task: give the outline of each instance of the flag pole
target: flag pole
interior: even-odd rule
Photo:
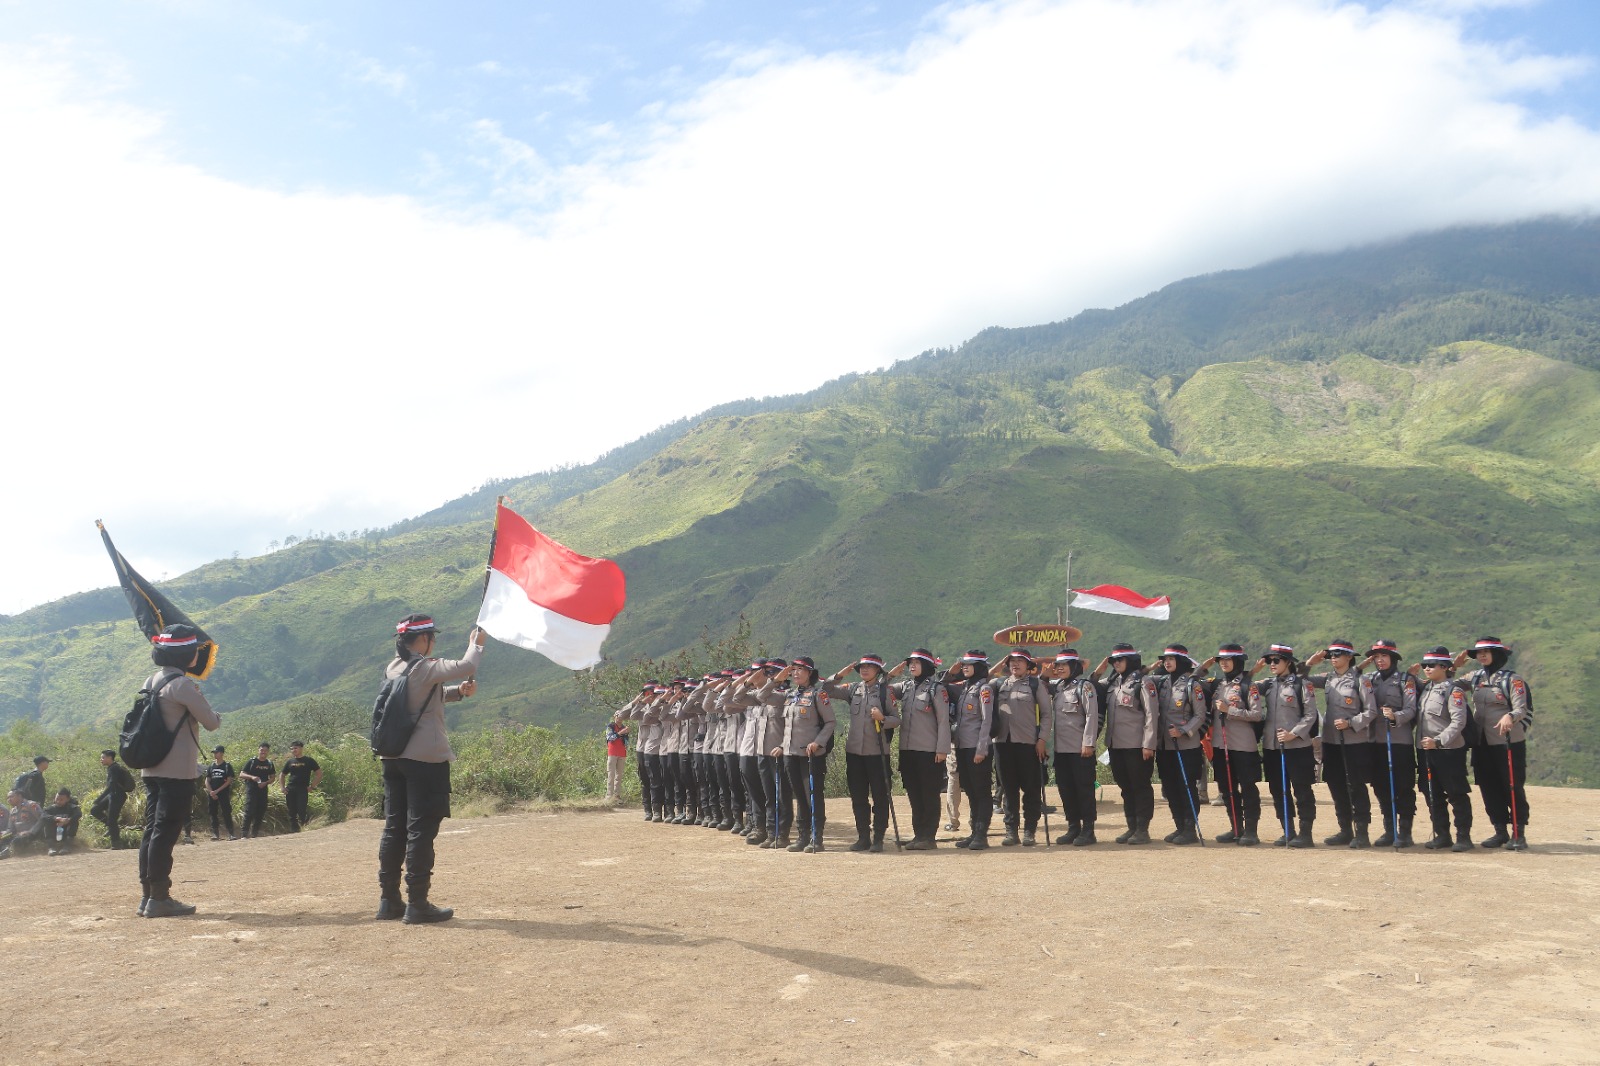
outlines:
[[[497,496],[488,554],[486,563],[483,593],[483,598],[486,598],[489,583],[492,571],[492,567],[498,532],[498,521],[500,512],[506,498],[502,495]]]
[[[1072,590],[1071,578],[1072,560],[1073,552],[1069,551],[1066,564],[1066,606],[1063,612],[1063,624],[1068,623],[1070,616],[1070,602]]]

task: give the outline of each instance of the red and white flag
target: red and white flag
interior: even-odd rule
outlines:
[[[1087,589],[1072,589],[1074,597],[1068,606],[1104,613],[1167,621],[1170,616],[1170,599],[1165,596],[1150,598],[1121,586],[1111,585],[1100,585]]]
[[[589,668],[601,660],[601,647],[612,621],[625,605],[626,585],[622,570],[614,561],[585,557],[547,537],[503,504],[499,504],[487,583],[477,625],[501,641],[538,652],[570,670]]]

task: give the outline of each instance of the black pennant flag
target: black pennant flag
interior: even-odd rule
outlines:
[[[216,642],[131,567],[113,544],[102,522],[97,520],[96,524],[116,570],[119,581],[138,624],[146,637],[152,640],[166,625],[181,624],[191,626],[197,631],[199,638],[199,657],[195,665],[185,672],[199,679],[207,678],[215,664],[217,652]]]

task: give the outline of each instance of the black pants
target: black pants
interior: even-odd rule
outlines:
[[[788,786],[783,771],[783,758],[769,755],[760,755],[757,760],[769,821],[768,828],[771,835],[775,837],[789,833],[794,822],[795,808],[792,790]]]
[[[1096,821],[1095,784],[1095,761],[1093,756],[1084,756],[1078,752],[1055,752],[1054,765],[1058,792],[1067,824],[1092,829]]]
[[[195,784],[193,779],[180,779],[145,777],[143,781],[146,793],[144,828],[139,849],[139,873],[144,895],[154,899],[170,899],[173,850],[192,806]]]
[[[913,838],[920,841],[934,841],[938,830],[942,797],[947,783],[947,770],[943,764],[935,761],[935,753],[929,751],[901,750],[899,754],[900,773],[911,810]]]
[[[1315,819],[1315,799],[1313,787],[1315,760],[1312,747],[1283,749],[1269,749],[1264,756],[1264,768],[1272,797],[1274,810],[1287,835],[1293,832],[1295,819],[1299,818],[1301,832],[1308,832]],[[1288,794],[1284,792],[1285,774],[1287,778]]]
[[[236,835],[232,803],[232,786],[212,797],[208,796],[210,823],[213,835],[218,835],[222,826],[225,825],[229,838]]]
[[[728,787],[725,797],[725,806],[731,816],[737,820],[743,817],[749,808],[745,781],[742,772],[741,757],[736,753],[726,753],[721,756],[724,766]]]
[[[243,830],[246,837],[258,836],[266,813],[268,798],[268,788],[246,784],[245,803],[243,818]]]
[[[309,795],[309,788],[285,788],[285,795],[286,804],[292,832],[298,832],[301,826],[309,821],[308,799]]]
[[[993,815],[992,777],[993,751],[981,763],[976,761],[977,749],[972,748],[957,749],[958,777],[969,804],[969,820],[974,833],[987,831]]]
[[[715,800],[714,809],[719,814],[718,823],[725,823],[732,820],[732,785],[725,757],[721,753],[707,752],[704,757],[707,769],[707,777],[712,783]]]
[[[1153,785],[1154,759],[1145,759],[1142,748],[1111,748],[1110,753],[1110,765],[1114,780],[1120,791],[1129,828],[1147,827],[1153,817],[1154,803],[1154,790]]]
[[[810,842],[813,838],[813,830],[820,834],[825,820],[825,797],[826,757],[820,754],[812,756],[800,755],[783,757],[784,772],[795,801],[795,817],[801,841]]]
[[[378,851],[380,885],[387,891],[398,888],[403,864],[406,884],[413,900],[427,900],[435,859],[435,840],[442,820],[450,815],[450,766],[448,762],[433,763],[404,759],[384,759],[383,764],[385,820]]]
[[[91,813],[105,824],[112,849],[121,849],[125,847],[120,830],[120,814],[126,800],[126,793],[107,790],[102,793],[91,808]]]
[[[1416,749],[1408,742],[1395,744],[1374,744],[1374,787],[1387,832],[1395,833],[1397,819],[1408,825],[1415,819],[1417,805],[1417,795],[1411,784],[1416,778]]]
[[[677,753],[662,752],[657,755],[664,808],[664,816],[669,819],[682,810],[677,779]]]
[[[888,806],[890,798],[884,757],[879,755],[859,755],[846,753],[845,759],[847,780],[858,838],[867,838],[870,832],[875,838],[881,840],[889,824]]]
[[[695,773],[693,752],[678,752],[677,763],[678,808],[683,813],[698,813],[700,801]]]
[[[766,826],[769,818],[766,794],[762,779],[762,765],[760,756],[752,755],[737,756],[741,785],[745,799],[746,828],[751,830]]]
[[[1162,793],[1176,827],[1197,826],[1198,798],[1198,786],[1204,764],[1204,750],[1198,746],[1191,749],[1162,748],[1157,751],[1155,760],[1162,785]]]
[[[1322,747],[1324,780],[1329,788],[1336,816],[1341,826],[1349,825],[1366,826],[1371,823],[1371,806],[1368,784],[1372,780],[1373,762],[1373,745],[1366,743],[1338,744],[1330,737],[1325,739]]]
[[[1030,743],[1000,742],[993,745],[1004,805],[1004,823],[1009,830],[1018,828],[1020,807],[1023,827],[1030,831],[1035,829],[1040,817],[1042,805],[1042,768],[1035,745]]]
[[[1426,799],[1435,835],[1448,834],[1453,813],[1456,832],[1461,839],[1469,839],[1473,821],[1470,792],[1467,776],[1467,748],[1418,750],[1418,789]]]
[[[1254,829],[1259,823],[1261,805],[1258,785],[1261,775],[1262,762],[1260,752],[1256,750],[1213,749],[1213,772],[1227,806],[1231,828],[1236,836],[1243,835],[1247,828]]]
[[[655,809],[647,763],[648,756],[636,749],[634,753],[636,772],[640,786],[640,793],[643,805],[647,814],[652,813]]]
[[[1525,826],[1529,823],[1529,808],[1525,789],[1526,769],[1526,741],[1506,745],[1481,744],[1472,749],[1472,770],[1490,823],[1496,826],[1518,825]],[[1510,763],[1506,757],[1509,749]]]

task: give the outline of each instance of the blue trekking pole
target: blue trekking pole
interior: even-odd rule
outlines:
[[[1391,795],[1391,813],[1393,824],[1394,847],[1399,848],[1400,844],[1399,816],[1393,764],[1392,745],[1392,736],[1390,732],[1390,724],[1385,719],[1386,754]]]
[[[775,846],[779,836],[782,800],[781,791],[780,761],[778,757],[774,757],[774,796],[772,816],[773,830],[772,838]]]
[[[810,814],[811,832],[810,843],[806,849],[806,853],[814,853],[821,850],[821,846],[817,828],[817,816],[816,812],[817,800],[816,793],[814,756],[807,755],[810,804]]]
[[[1203,849],[1204,846],[1204,837],[1198,826],[1198,813],[1194,788],[1186,772],[1180,748],[1175,745],[1173,749],[1177,759],[1181,777],[1183,781],[1191,809],[1193,821],[1193,831]]]
[[[1287,781],[1287,763],[1286,750],[1281,739],[1277,750],[1279,751],[1283,805],[1284,844],[1287,848],[1292,835],[1290,823],[1289,808],[1290,799]]]

